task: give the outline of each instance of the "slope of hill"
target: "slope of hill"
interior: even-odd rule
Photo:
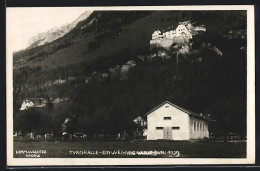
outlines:
[[[241,25],[243,18],[230,11],[219,15],[212,20],[211,17],[204,17],[210,15],[215,16],[214,12],[198,12],[194,11],[190,12],[178,11],[158,11],[156,12],[143,12],[144,14],[137,13],[135,16],[129,12],[112,12],[115,14],[104,12],[95,12],[86,20],[81,23],[74,29],[63,37],[49,44],[20,52],[14,54],[14,67],[17,68],[27,65],[31,66],[35,66],[39,65],[42,69],[46,69],[54,67],[58,65],[65,65],[92,58],[96,58],[102,56],[112,55],[121,51],[125,54],[134,55],[140,53],[140,51],[147,51],[149,48],[149,41],[154,30],[166,28],[170,26],[177,26],[179,21],[190,19],[190,20],[195,21],[199,24],[206,24],[207,28],[207,33],[213,35],[222,34],[226,32],[231,28],[237,30]]]
[[[14,103],[17,107],[23,98],[48,96],[53,97],[66,97],[70,99],[66,109],[67,113],[63,113],[64,117],[70,114],[76,114],[80,119],[77,127],[86,131],[93,129],[100,130],[104,128],[113,132],[130,128],[133,118],[144,113],[163,101],[167,100],[196,112],[205,112],[212,113],[215,118],[223,121],[226,116],[230,116],[231,129],[245,134],[246,108],[246,37],[234,35],[246,31],[246,16],[244,11],[95,11],[85,20],[81,22],[73,29],[62,37],[48,44],[23,51],[14,54]],[[163,49],[150,51],[149,41],[153,32],[157,29],[161,30],[171,26],[176,27],[179,21],[190,20],[200,25],[206,25],[207,31],[204,35],[192,40],[194,50],[189,54],[177,56],[174,49],[164,50],[170,58],[164,60],[157,52]],[[45,86],[50,80],[52,84],[56,80],[67,80],[62,84],[51,86]],[[126,73],[122,73],[120,67],[130,64],[135,64]],[[214,53],[214,46],[223,52],[222,56]],[[148,60],[153,54],[158,54],[155,58]],[[75,77],[73,81],[69,81],[68,77]]]

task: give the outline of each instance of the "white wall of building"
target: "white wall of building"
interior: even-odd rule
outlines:
[[[152,34],[152,40],[161,39],[175,39],[177,38],[192,39],[192,31],[198,32],[196,31],[201,31],[205,32],[206,30],[207,29],[203,25],[195,27],[192,25],[190,21],[185,21],[183,22],[179,22],[179,24],[175,30],[171,30],[161,33],[161,31],[157,30]]]
[[[209,138],[208,125],[209,124],[205,121],[201,119],[193,118],[195,117],[190,117],[190,139],[202,139],[206,137]]]
[[[162,33],[158,30],[156,30],[152,35],[152,40],[154,40],[162,38],[168,39],[172,39],[180,37],[184,34],[187,36],[183,38],[189,39],[192,38],[191,32],[190,31],[192,30],[188,29],[185,25],[178,25],[178,27],[174,30],[170,30],[161,34]]]
[[[162,106],[148,115],[147,116],[147,140],[151,140],[164,139],[164,130],[162,129],[156,129],[156,127],[164,127],[162,128],[171,127],[169,128],[175,127],[179,127],[179,129],[172,129],[172,140],[189,140],[190,133],[189,132],[190,127],[189,124],[189,115],[186,113],[166,103]],[[164,117],[171,117],[171,120],[164,120]]]
[[[199,27],[195,27],[194,30],[195,31],[201,31],[206,32],[206,28],[202,26],[197,26]]]
[[[192,36],[190,32],[187,28],[187,27],[183,25],[179,25],[176,29],[176,37],[178,37],[182,36],[183,32],[186,36],[187,34],[187,38],[192,38]]]
[[[160,34],[161,34],[161,31],[157,30],[152,34],[152,39],[155,40],[153,39],[158,39]]]
[[[150,45],[153,45],[159,47],[168,48],[174,43],[174,39],[155,39],[150,41]]]
[[[158,140],[162,139],[177,140],[203,139],[205,137],[209,137],[208,127],[208,123],[204,120],[190,115],[187,113],[168,103],[166,103],[154,111],[147,115],[147,140]],[[168,134],[171,133],[171,136],[165,135]],[[164,118],[168,116],[168,119]],[[167,129],[171,129],[170,131]],[[195,129],[194,127],[195,124]]]

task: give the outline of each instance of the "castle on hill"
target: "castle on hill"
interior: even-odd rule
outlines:
[[[206,32],[206,29],[204,25],[198,26],[193,26],[193,25],[190,20],[187,21],[179,22],[179,24],[175,30],[169,30],[162,33],[160,30],[156,30],[152,35],[152,40],[150,41],[150,45],[155,45],[156,47],[160,46],[166,48],[170,47],[173,43],[182,43],[189,42],[190,39],[192,39],[193,35],[197,35],[200,32]]]

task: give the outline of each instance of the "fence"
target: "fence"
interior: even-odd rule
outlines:
[[[53,134],[42,134],[42,135],[31,133],[29,133],[23,136],[21,135],[13,135],[14,141],[142,141],[146,140],[146,137],[145,136],[135,135],[130,135],[126,133],[118,134],[91,134],[91,135],[84,133],[64,134],[66,135],[53,136]]]

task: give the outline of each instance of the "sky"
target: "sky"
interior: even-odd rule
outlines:
[[[6,18],[7,44],[8,48],[10,48],[14,51],[20,50],[26,48],[28,44],[28,40],[33,36],[39,33],[47,31],[50,29],[64,25],[73,21],[83,13],[90,8],[84,7],[30,7],[22,8],[18,8],[7,8]]]

